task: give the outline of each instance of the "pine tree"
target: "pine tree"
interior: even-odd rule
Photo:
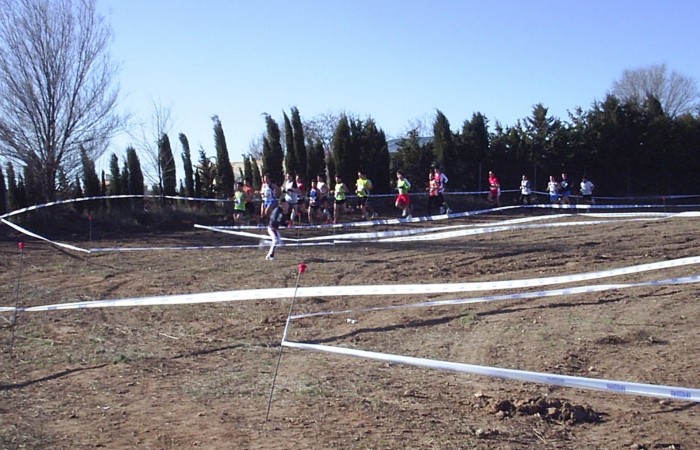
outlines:
[[[229,156],[224,133],[221,122],[217,115],[212,118],[214,122],[214,128],[215,142],[217,154],[217,177],[218,181],[217,186],[221,198],[226,198],[233,194],[235,185],[235,178]]]
[[[191,153],[189,143],[187,138],[185,134],[180,133],[179,138],[183,149],[182,158],[184,169],[185,177],[184,181],[185,187],[185,196],[190,197],[195,196],[194,177],[194,173],[193,166],[191,158]]]

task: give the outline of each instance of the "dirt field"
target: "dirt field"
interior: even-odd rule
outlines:
[[[700,440],[700,404],[530,383],[284,348],[268,419],[266,411],[291,298],[191,305],[129,307],[19,313],[12,343],[11,313],[0,316],[0,448],[245,448],[250,449],[287,448],[578,449],[694,449]],[[700,218],[674,218],[661,220],[622,221],[553,228],[531,228],[412,243],[361,243],[314,247],[282,247],[276,261],[265,261],[263,248],[122,252],[86,254],[65,250],[3,230],[0,245],[0,306],[26,306],[90,300],[277,287],[295,287],[298,261],[306,261],[309,270],[300,276],[301,287],[415,283],[444,283],[525,279],[590,272],[700,255]],[[404,308],[301,319],[292,322],[288,339],[423,358],[586,377],[700,388],[700,307],[700,284],[637,287],[574,295],[425,308]],[[294,313],[339,310],[518,292],[510,291],[441,295],[296,298]],[[169,235],[131,235],[117,241],[70,242],[83,247],[132,246],[232,245],[257,241],[206,231],[194,231]],[[628,283],[699,274],[697,264],[583,283]],[[449,225],[502,220],[503,216],[449,220]],[[555,222],[598,220],[580,215]],[[303,237],[304,231],[291,229],[284,236]],[[27,242],[21,256],[16,242]],[[402,230],[428,224],[404,224]]]

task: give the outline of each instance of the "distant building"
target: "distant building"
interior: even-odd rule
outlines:
[[[400,147],[401,142],[403,142],[406,138],[400,138],[396,139],[392,139],[387,141],[388,149],[390,155],[397,153]],[[433,137],[419,137],[418,142],[419,140],[419,145],[423,146],[429,143],[432,143],[434,139]]]

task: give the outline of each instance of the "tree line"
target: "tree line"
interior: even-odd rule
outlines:
[[[214,144],[217,156],[211,159],[202,148],[197,163],[193,163],[186,134],[179,135],[185,172],[178,185],[172,148],[166,133],[158,141],[158,159],[163,182],[153,186],[151,193],[206,198],[226,198],[232,194],[236,181],[249,180],[258,189],[262,173],[269,173],[274,182],[281,183],[286,172],[300,175],[307,181],[322,173],[332,180],[337,173],[350,183],[362,168],[373,181],[376,193],[390,193],[394,170],[401,169],[419,191],[431,165],[437,163],[450,175],[450,190],[482,190],[488,170],[497,172],[504,188],[516,188],[523,173],[541,190],[549,176],[566,172],[572,177],[587,176],[595,181],[598,195],[667,195],[699,193],[700,186],[700,117],[690,112],[673,118],[665,113],[658,99],[650,95],[642,102],[631,100],[623,101],[609,94],[604,101],[596,101],[588,111],[577,108],[566,121],[550,116],[546,107],[541,104],[534,105],[531,115],[508,127],[496,122],[493,130],[489,130],[489,119],[480,113],[475,113],[455,132],[442,111],[436,111],[430,139],[424,139],[415,128],[399,140],[396,152],[390,155],[385,134],[371,118],[364,120],[341,113],[334,126],[330,150],[326,150],[316,133],[307,131],[298,109],[283,113],[283,128],[269,115],[265,116],[266,125],[260,161],[250,154],[245,156],[242,167],[234,175],[221,121],[214,116]],[[85,151],[81,152],[82,175],[70,181],[59,169],[57,192],[63,197],[133,194],[144,194],[145,188],[137,151],[130,146],[121,166],[116,153],[111,155],[109,176],[97,176],[93,161]],[[24,166],[20,175],[8,161],[4,174],[0,167],[0,209],[4,212],[41,201],[39,182],[31,166]]]

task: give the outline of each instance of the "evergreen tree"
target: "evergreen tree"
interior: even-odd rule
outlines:
[[[106,177],[105,171],[103,169],[101,172],[101,176],[100,195],[102,196],[106,196],[108,192]]]
[[[484,166],[489,150],[489,133],[487,127],[488,121],[485,116],[480,113],[473,113],[471,120],[465,120],[463,124],[461,135],[459,135],[456,143],[460,159],[463,163],[465,174],[464,181],[467,188],[474,189],[480,186],[481,176],[489,171]]]
[[[253,174],[253,170],[252,166],[251,157],[250,155],[244,155],[243,160],[244,171],[243,176],[243,181],[248,180],[250,180],[252,186]]]
[[[129,184],[129,174],[128,159],[128,155],[127,158],[124,162],[122,168],[120,178],[120,186],[119,190],[125,195],[131,195]],[[129,150],[127,148],[127,156]]]
[[[73,192],[73,199],[79,199],[84,197],[84,193],[81,187],[81,183],[80,176],[76,174],[76,178],[74,183]],[[73,204],[75,209],[80,213],[84,212],[85,206],[85,202],[75,202]]]
[[[7,180],[7,195],[8,207],[9,211],[13,211],[20,208],[21,201],[15,173],[13,165],[8,161],[6,166]]]
[[[20,176],[18,180],[17,186],[17,190],[18,208],[25,208],[29,206],[28,197],[25,183],[23,177]]]
[[[346,115],[342,115],[335,130],[332,145],[332,159],[333,165],[329,164],[329,181],[332,185],[332,179],[336,174],[341,176],[346,182],[351,190],[357,177],[360,162],[358,152],[353,151],[351,136],[351,132],[350,123]],[[331,167],[333,173],[331,174]]]
[[[272,181],[279,185],[284,179],[283,165],[284,155],[281,143],[281,137],[280,130],[278,125],[271,116],[266,115],[266,135],[263,140],[263,144],[262,169],[264,173],[268,173]]]
[[[9,212],[8,210],[7,189],[5,182],[4,173],[3,175],[2,167],[0,167],[0,215],[3,215]]]
[[[116,154],[112,153],[110,157],[110,182],[108,192],[110,196],[120,195],[123,193],[121,189],[122,185],[118,158]]]
[[[464,184],[464,179],[462,163],[457,154],[449,122],[445,115],[438,109],[433,127],[434,140],[433,142],[435,155],[437,162],[445,172],[449,178],[449,183],[452,188],[461,188]]]
[[[200,180],[200,196],[204,198],[215,198],[215,181],[217,176],[216,171],[216,167],[213,165],[203,149],[200,149],[199,154],[200,154],[198,171]]]
[[[162,186],[160,186],[162,190],[162,195],[169,196],[175,196],[176,194],[177,181],[176,176],[176,168],[171,146],[167,133],[163,133],[158,143],[159,153],[159,164],[162,175]]]
[[[194,177],[194,172],[191,157],[191,152],[188,140],[185,134],[179,133],[179,139],[183,149],[182,158],[184,169],[185,178],[184,179],[185,196],[190,197],[195,196]]]
[[[307,161],[307,173],[309,185],[310,187],[310,182],[315,179],[320,174],[326,174],[326,167],[325,158],[326,156],[323,144],[320,140],[317,140],[315,144],[309,144],[309,153]]]
[[[375,122],[372,118],[368,118],[364,123],[360,130],[360,140],[361,164],[365,169],[369,178],[373,181],[374,189],[374,193],[387,193],[391,192],[391,183],[390,171],[391,159],[388,150],[388,146],[384,132],[380,129],[378,129]]]
[[[298,173],[296,150],[294,143],[294,135],[291,122],[286,113],[283,113],[284,126],[285,132],[285,143],[286,151],[284,160],[285,172],[294,174]]]
[[[57,179],[58,184],[57,189],[57,195],[59,199],[63,199],[70,198],[71,193],[71,189],[69,181],[65,171],[61,167],[58,172]]]
[[[100,182],[95,167],[94,161],[89,156],[85,149],[81,149],[81,154],[83,173],[82,180],[85,188],[81,190],[84,196],[89,197],[94,197],[99,196],[100,186]]]
[[[34,158],[31,158],[29,163],[23,167],[23,179],[25,203],[27,205],[33,205],[40,204],[44,198],[42,195],[42,185],[41,172],[38,159]],[[55,185],[54,187],[54,199],[55,197]]]
[[[235,186],[235,178],[229,156],[224,133],[221,122],[217,115],[212,118],[214,122],[214,128],[215,142],[217,154],[217,187],[221,198],[227,198],[233,194]]]
[[[122,174],[122,178],[127,180],[127,188],[129,194],[134,195],[143,196],[145,192],[144,183],[144,177],[136,150],[132,147],[127,148],[126,163],[126,168]],[[143,210],[143,197],[138,198],[132,199],[131,203],[136,210]]]
[[[197,198],[203,198],[202,189],[202,182],[199,169],[198,170],[194,172],[194,196]]]
[[[291,122],[294,139],[294,152],[296,160],[295,163],[295,173],[299,174],[308,184],[312,175],[307,172],[308,163],[307,165],[307,149],[305,143],[305,137],[303,125],[298,108],[294,107],[291,111]]]
[[[260,190],[262,183],[262,175],[261,170],[256,159],[251,156],[252,170],[252,184],[255,190]]]
[[[408,134],[401,142],[395,158],[396,165],[395,169],[399,169],[403,170],[405,177],[411,181],[414,189],[421,191],[427,181],[431,164],[435,158],[432,149],[432,144],[421,145],[420,136],[417,129],[412,129]]]

